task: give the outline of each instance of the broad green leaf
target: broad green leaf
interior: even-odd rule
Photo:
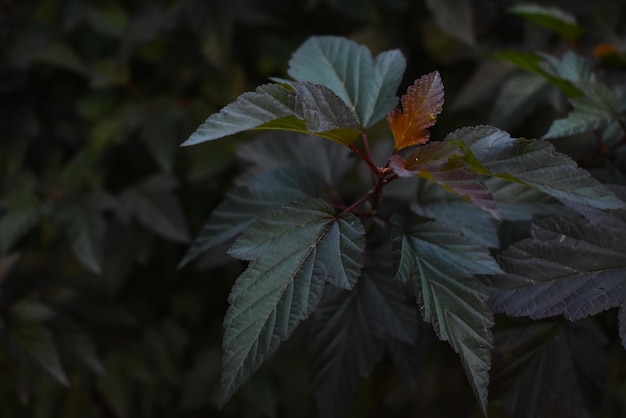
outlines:
[[[427,0],[426,3],[432,12],[439,27],[443,31],[470,45],[475,45],[474,22],[474,17],[472,7],[470,0]]]
[[[492,382],[490,394],[491,402],[504,408],[515,414],[515,418],[547,418],[556,416],[590,418],[595,417],[602,408],[606,371],[603,363],[596,360],[604,357],[607,339],[593,323],[585,321],[571,323],[561,320],[537,321],[526,323],[507,319],[505,328],[495,330],[494,335],[496,346],[493,357]]]
[[[482,180],[482,176],[471,169],[470,165],[459,158],[462,154],[461,150],[451,142],[437,142],[420,146],[404,160],[398,155],[391,156],[390,166],[398,175],[403,177],[415,175],[436,183],[448,190],[457,194],[494,217],[499,218],[495,202],[489,190]]]
[[[488,126],[477,126],[462,128],[448,135],[445,140],[451,141],[465,149],[466,155],[465,159],[475,171],[531,186],[553,197],[566,204],[580,204],[605,209],[624,207],[624,202],[617,198],[604,186],[596,180],[586,171],[577,167],[576,163],[569,157],[555,151],[554,146],[547,141],[511,138],[509,134],[496,128]]]
[[[368,377],[374,366],[383,356],[385,346],[390,347],[393,341],[414,345],[417,334],[416,319],[417,311],[411,301],[411,292],[399,283],[391,280],[392,273],[388,268],[372,265],[365,268],[362,276],[353,290],[346,291],[330,287],[326,288],[324,297],[315,313],[315,318],[312,328],[309,348],[312,353],[313,384],[320,417],[336,417],[340,416],[363,378]]]
[[[15,243],[33,229],[42,218],[39,200],[33,195],[29,193],[19,193],[14,196],[8,196],[5,202],[4,212],[0,217],[0,252],[4,253],[11,249]]]
[[[182,145],[188,146],[220,138],[248,130],[257,129],[289,130],[307,134],[312,134],[344,144],[348,143],[357,138],[359,126],[354,114],[339,97],[325,86],[308,83],[294,83],[290,85],[266,84],[258,87],[255,92],[244,93],[234,102],[228,105],[219,112],[210,116]]]
[[[557,33],[567,40],[572,42],[578,38],[582,31],[574,16],[556,7],[547,7],[534,4],[519,4],[508,9],[513,13],[520,15],[530,21],[547,28]]]
[[[360,274],[364,245],[364,229],[359,219],[352,215],[344,213],[337,216],[333,208],[325,202],[315,199],[307,199],[264,214],[251,224],[235,242],[229,251],[234,257],[251,261],[248,267],[237,280],[229,297],[229,306],[224,323],[225,330],[223,344],[224,351],[221,402],[225,402],[278,347],[281,342],[287,339],[300,322],[308,317],[319,303],[326,281],[340,288],[351,289],[355,284]]]
[[[215,209],[211,216],[179,265],[181,267],[188,263],[200,254],[209,250],[234,238],[238,235],[261,214],[268,210],[277,208],[284,204],[300,199],[319,196],[323,183],[315,173],[307,169],[292,167],[284,167],[260,175],[252,179],[250,183],[232,189]]]
[[[315,83],[331,89],[356,115],[360,126],[367,128],[381,120],[398,102],[396,94],[407,63],[399,50],[386,51],[373,58],[370,51],[366,47],[344,38],[328,36],[314,36],[305,41],[293,55],[289,63],[288,73],[295,81]]]
[[[527,71],[541,76],[545,78],[565,93],[568,97],[574,97],[582,95],[581,90],[570,81],[554,75],[544,67],[543,63],[544,59],[541,55],[537,54],[518,51],[502,51],[495,54],[495,58],[509,62]]]
[[[179,201],[174,193],[178,183],[173,177],[166,175],[155,175],[125,190],[120,196],[122,217],[126,219],[134,217],[150,230],[166,238],[176,242],[187,243],[190,239],[185,219]]]
[[[393,237],[394,257],[397,266],[396,279],[406,282],[414,281],[418,305],[424,321],[431,323],[438,337],[443,341],[448,341],[454,350],[459,354],[471,386],[483,412],[487,410],[487,391],[491,358],[490,351],[493,346],[491,328],[494,322],[492,314],[487,305],[487,290],[474,276],[478,274],[493,274],[501,271],[498,265],[485,248],[478,246],[453,229],[438,222],[429,222],[414,226],[406,232],[396,230]]]
[[[610,90],[602,84],[590,82],[590,83],[578,84],[584,94],[583,96],[570,98],[570,102],[573,106],[573,110],[566,118],[555,120],[550,127],[544,138],[551,138],[572,135],[586,132],[602,128],[614,121],[619,117],[619,111],[616,98]]]
[[[626,222],[599,223],[576,217],[556,217],[542,219],[533,224],[531,231],[532,237],[515,244],[501,254],[501,262],[506,274],[490,278],[490,284],[494,288],[491,303],[494,310],[513,316],[528,316],[532,318],[541,318],[563,314],[568,319],[575,320],[590,316],[611,308],[621,306],[626,298]]]
[[[424,144],[430,139],[430,132],[426,129],[436,124],[437,116],[442,110],[444,99],[444,87],[439,74],[437,71],[419,77],[401,98],[402,109],[394,108],[387,114],[386,118],[394,138],[396,151],[412,145]]]
[[[58,351],[54,343],[53,335],[44,322],[55,314],[48,307],[36,303],[22,302],[12,308],[8,325],[5,330],[9,350],[15,350],[14,354],[20,356],[25,354],[38,364],[58,382],[66,386],[70,385],[61,363]]]

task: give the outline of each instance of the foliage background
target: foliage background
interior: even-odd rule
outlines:
[[[273,76],[283,77],[291,53],[311,34],[344,35],[370,47],[374,53],[399,47],[409,62],[402,89],[421,75],[437,69],[443,76],[447,102],[432,137],[440,137],[461,126],[491,123],[518,136],[541,137],[554,119],[567,113],[566,102],[556,94],[527,88],[533,83],[512,69],[502,70],[490,53],[504,47],[559,53],[571,46],[550,32],[506,11],[514,1],[311,0],[307,1],[214,0],[26,1],[0,0],[0,289],[0,417],[315,417],[307,376],[307,359],[302,336],[297,333],[224,409],[216,410],[222,325],[228,291],[243,265],[211,255],[184,269],[176,269],[192,239],[241,169],[234,155],[237,144],[250,138],[249,134],[190,148],[177,147],[207,116]],[[470,417],[480,415],[458,360],[447,344],[431,340],[415,357],[412,387],[385,360],[364,384],[348,412],[352,416]],[[577,17],[585,31],[575,48],[587,56],[599,42],[618,42],[625,21],[622,0],[571,1],[542,2],[563,8]],[[609,373],[602,417],[626,415],[624,353],[616,335],[614,311],[594,319],[606,327],[598,360],[606,355]],[[577,160],[592,152],[594,144],[584,139],[554,143]],[[506,346],[508,335],[496,333],[496,340]],[[494,406],[493,416],[510,416]],[[494,71],[472,78],[476,70]],[[446,15],[441,10],[456,10],[456,15]]]

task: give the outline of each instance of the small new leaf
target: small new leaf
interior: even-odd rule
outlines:
[[[407,89],[407,93],[401,97],[402,110],[396,108],[387,113],[387,120],[395,140],[395,148],[399,150],[412,145],[423,144],[429,140],[431,134],[427,129],[435,124],[438,115],[442,110],[444,99],[444,87],[439,73],[435,71],[419,78]]]
[[[251,261],[248,267],[237,280],[229,297],[229,306],[224,322],[223,363],[221,403],[223,404],[278,347],[280,343],[288,338],[299,323],[310,315],[319,302],[326,282],[345,289],[353,288],[360,275],[365,240],[363,227],[359,219],[351,214],[344,213],[337,216],[330,205],[320,199],[307,199],[264,214],[251,224],[235,242],[229,251],[234,257]]]
[[[470,165],[461,159],[462,152],[454,143],[447,142],[435,142],[423,145],[410,154],[406,160],[396,154],[390,158],[390,166],[400,177],[412,176],[416,175],[425,179],[436,183],[448,190],[459,195],[465,199],[496,218],[499,218],[495,201],[488,188],[482,180],[482,176],[471,169]]]

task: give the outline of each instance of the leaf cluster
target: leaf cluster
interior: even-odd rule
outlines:
[[[398,51],[387,51],[373,58],[367,49],[341,37],[311,37],[292,55],[287,73],[293,78],[246,93],[202,124],[183,145],[193,145],[249,129],[285,129],[308,135],[298,140],[292,134],[273,139],[290,154],[299,155],[303,144],[315,143],[316,151],[306,150],[306,165],[298,158],[285,160],[281,168],[268,169],[255,176],[243,175],[242,185],[228,192],[182,262],[230,241],[229,255],[249,263],[231,290],[224,324],[221,403],[225,403],[304,321],[311,318],[310,341],[312,376],[318,409],[323,416],[341,416],[349,398],[387,352],[393,358],[396,345],[416,352],[423,332],[414,327],[418,320],[430,325],[439,340],[446,341],[458,355],[481,411],[486,415],[494,339],[494,313],[541,318],[563,314],[573,321],[623,304],[623,216],[626,202],[544,139],[512,138],[507,132],[485,125],[457,129],[440,140],[431,140],[429,130],[443,109],[444,89],[441,75],[436,71],[416,79],[399,101],[393,97],[406,62]],[[608,92],[575,55],[565,55],[561,61],[547,58],[552,67],[542,72],[570,87],[575,94],[571,104],[593,111],[610,101]],[[375,165],[367,128],[382,120],[385,114],[391,135],[393,150],[383,165]],[[530,237],[502,250],[498,230],[509,222],[532,219],[536,215],[544,216],[533,224]],[[343,159],[339,175],[327,177],[318,169],[329,165],[327,148],[335,155],[354,154],[353,160]],[[390,184],[404,181],[408,184],[398,199],[387,199],[384,194]],[[370,190],[347,201],[340,191],[344,180],[356,190]],[[572,133],[559,119],[545,136]],[[357,159],[367,170],[364,176],[347,177]],[[268,139],[253,149],[269,156]],[[264,158],[248,159],[252,152],[243,151],[247,164],[262,163]],[[479,233],[467,223],[488,225]],[[584,129],[596,129],[598,124],[590,123]],[[325,138],[335,144],[318,143]],[[323,101],[315,92],[325,92]],[[579,120],[577,113],[567,118]]]

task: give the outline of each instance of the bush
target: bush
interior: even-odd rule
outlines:
[[[379,416],[622,416],[625,408],[619,392],[624,342],[622,281],[626,264],[624,189],[624,54],[616,40],[623,14],[618,2],[540,6],[449,2],[347,1],[312,2],[305,8],[284,2],[261,5],[249,0],[212,6],[203,1],[74,3],[49,0],[36,5],[4,3],[3,99],[2,196],[0,203],[0,364],[4,371],[2,416]],[[232,135],[230,139],[183,149],[178,144],[191,145]],[[270,130],[256,138],[243,131]]]

